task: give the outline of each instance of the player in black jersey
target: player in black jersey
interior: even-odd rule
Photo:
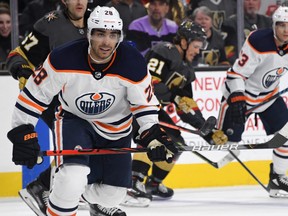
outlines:
[[[198,25],[187,19],[180,25],[173,43],[165,42],[156,45],[147,53],[145,57],[148,63],[148,68],[152,76],[152,81],[154,85],[155,94],[163,107],[171,103],[175,104],[177,108],[177,113],[183,122],[185,122],[198,129],[202,127],[205,121],[196,103],[193,99],[193,95],[191,83],[195,80],[195,73],[191,64],[195,56],[199,54],[200,50],[206,47],[206,35],[204,30]],[[169,164],[164,162],[156,162],[152,164],[144,154],[135,154],[133,160],[132,168],[133,182],[133,190],[129,191],[128,195],[123,205],[130,206],[137,206],[141,207],[148,206],[152,196],[157,196],[163,198],[171,198],[174,193],[172,189],[165,186],[161,183],[169,173],[173,167],[174,163]],[[214,131],[203,138],[210,144],[223,144],[227,142],[227,136],[220,130],[215,129]],[[174,142],[180,145],[185,145],[185,142],[179,131],[164,127],[167,132]],[[171,124],[175,124],[168,114],[161,108],[159,115],[159,120]],[[148,172],[152,165],[152,175],[148,177]],[[145,188],[143,184],[146,177]],[[134,140],[137,144],[137,139]],[[135,125],[134,129],[137,130]]]

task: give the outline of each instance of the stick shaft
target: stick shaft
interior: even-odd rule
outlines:
[[[178,146],[178,152],[193,151],[222,151],[237,150],[260,149],[266,149],[277,148],[283,145],[288,139],[282,135],[278,133],[272,139],[267,142],[259,144],[248,145],[232,144],[218,145],[196,146]],[[75,155],[92,155],[115,154],[121,154],[136,153],[140,153],[147,152],[148,148],[107,148],[105,149],[93,149],[71,150],[61,150],[57,151],[49,150],[40,152],[39,156],[54,156]]]
[[[197,135],[201,135],[201,132],[198,130],[194,130],[186,128],[176,125],[169,124],[164,122],[159,122],[160,125],[166,127],[177,130],[179,130],[190,133],[197,134]]]

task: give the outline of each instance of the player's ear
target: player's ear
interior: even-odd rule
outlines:
[[[180,42],[182,49],[186,50],[188,47],[188,45],[186,39],[182,38]]]

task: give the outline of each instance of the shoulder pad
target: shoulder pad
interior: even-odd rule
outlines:
[[[258,30],[251,32],[247,40],[251,46],[259,52],[264,52],[275,51],[275,46],[274,41],[273,30],[271,29],[262,29]]]

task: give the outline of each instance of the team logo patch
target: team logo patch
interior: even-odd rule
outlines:
[[[225,19],[225,11],[212,11],[212,24],[217,30],[221,30],[221,27]]]
[[[87,115],[95,115],[103,113],[111,107],[115,100],[115,96],[107,93],[87,93],[89,94],[85,94],[76,99],[76,107],[83,113]]]
[[[54,11],[49,13],[45,16],[45,18],[49,23],[52,19],[53,20],[58,18],[55,12]]]
[[[282,76],[287,72],[288,68],[284,67],[280,67],[282,68],[276,68],[272,70],[267,72],[263,77],[262,83],[263,81],[263,86],[266,88],[268,88],[273,84]]]

